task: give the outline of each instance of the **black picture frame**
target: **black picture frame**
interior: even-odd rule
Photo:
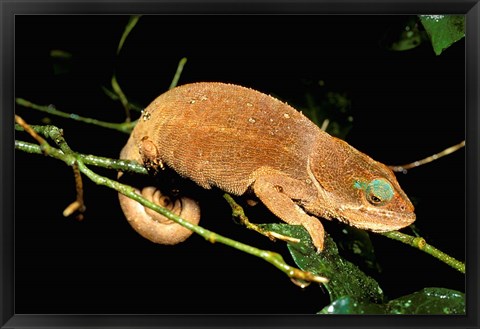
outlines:
[[[3,328],[34,327],[169,327],[240,327],[298,327],[300,317],[304,327],[419,327],[431,326],[477,328],[479,308],[478,301],[478,236],[478,151],[479,67],[479,23],[480,7],[477,1],[400,1],[388,3],[381,1],[362,2],[358,1],[310,1],[306,2],[284,1],[265,1],[245,3],[230,1],[201,3],[194,1],[180,3],[155,1],[133,2],[121,2],[109,1],[93,2],[3,1],[1,9],[2,24],[1,49],[2,63],[0,74],[2,78],[2,104],[1,119],[2,149],[0,154],[1,180],[1,235],[1,313],[0,322]],[[16,314],[14,307],[15,292],[13,288],[15,273],[14,244],[14,136],[13,132],[14,86],[14,25],[15,15],[41,14],[130,14],[135,13],[204,14],[316,14],[397,14],[401,13],[466,14],[466,107],[467,145],[466,149],[467,163],[466,170],[467,180],[466,203],[467,225],[467,315],[446,317],[401,317],[365,316],[337,317],[297,315],[65,315],[39,314]]]

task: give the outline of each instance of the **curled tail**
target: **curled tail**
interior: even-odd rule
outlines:
[[[120,204],[125,216],[132,227],[141,235],[145,238],[155,243],[169,245],[173,245],[185,241],[193,232],[152,210],[131,199],[124,195],[119,193],[119,198]],[[196,201],[187,197],[183,197],[173,198],[166,195],[156,186],[133,186],[136,192],[148,200],[153,202],[169,210],[180,217],[194,224],[198,224],[200,219],[200,209]],[[138,148],[131,136],[121,153],[121,159],[134,160],[143,164]],[[125,174],[119,173],[118,178],[120,178]]]

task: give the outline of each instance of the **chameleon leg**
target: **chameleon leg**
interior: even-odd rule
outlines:
[[[309,215],[292,200],[301,200],[309,196],[311,192],[306,184],[280,173],[275,174],[271,174],[261,176],[256,179],[253,185],[254,192],[270,211],[286,223],[293,225],[302,225],[307,231],[312,239],[312,241],[318,252],[322,252],[324,245],[324,228],[318,218]]]

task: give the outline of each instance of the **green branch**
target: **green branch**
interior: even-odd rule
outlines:
[[[122,160],[84,154],[76,153],[75,157],[79,158],[85,164],[103,168],[139,174],[147,175],[147,169],[136,162],[131,160]],[[27,153],[40,155],[45,153],[39,145],[19,140],[15,140],[15,147],[16,149]],[[46,155],[53,158],[64,161],[68,164],[70,164],[74,158],[69,158],[60,150],[51,146]]]
[[[111,169],[140,174],[147,174],[147,170],[135,161],[115,159],[90,155],[75,153],[75,158],[55,148],[48,146],[46,151],[38,145],[23,141],[15,140],[15,148],[27,153],[38,154],[43,154],[63,161],[70,165],[74,162],[76,157],[84,164]],[[409,245],[418,249],[438,259],[462,273],[465,273],[465,264],[448,255],[436,248],[426,243],[425,239],[404,234],[394,230],[393,232],[379,233],[387,237]],[[37,132],[45,136],[49,135],[44,133],[48,126],[30,126]],[[271,232],[260,231],[254,227],[256,231],[272,239]],[[231,206],[234,205],[241,207],[235,203],[231,197],[224,195]],[[245,217],[243,210],[237,210],[233,216],[239,216],[237,212],[240,211],[243,217]],[[20,126],[16,126],[16,130],[22,130]],[[275,236],[273,237],[282,239],[282,237]]]
[[[461,272],[461,273],[465,273],[465,264],[459,261],[436,248],[428,244],[424,238],[411,236],[406,234],[401,233],[397,231],[388,232],[379,233],[387,237],[401,242],[407,244],[424,252],[436,258],[457,270]]]
[[[457,260],[434,247],[427,244],[424,238],[411,236],[395,231],[390,231],[392,232],[379,233],[389,238],[402,242],[418,249],[438,259],[462,273],[465,273],[465,264]],[[232,209],[232,216],[238,218],[243,225],[247,228],[255,231],[272,239],[279,239],[291,242],[293,242],[287,238],[289,237],[272,235],[273,232],[267,231],[257,225],[251,223],[246,216],[242,207],[238,204],[235,201],[230,195],[226,194],[224,196]]]
[[[30,153],[43,154],[63,161],[69,165],[76,163],[80,171],[96,184],[106,186],[119,192],[190,230],[203,237],[208,241],[212,242],[218,242],[258,257],[272,264],[293,279],[324,283],[328,282],[328,279],[290,266],[285,262],[280,254],[269,251],[256,248],[223,236],[189,222],[137,194],[133,187],[118,182],[97,174],[88,168],[85,164],[100,165],[110,169],[114,167],[118,170],[128,169],[137,168],[132,162],[121,162],[124,160],[118,160],[96,157],[91,155],[87,156],[75,153],[68,146],[61,134],[61,130],[53,126],[30,126],[36,131],[41,134],[55,138],[57,145],[61,146],[62,150],[56,148],[50,147],[42,149],[40,146],[21,141],[16,140],[15,145],[16,149]]]

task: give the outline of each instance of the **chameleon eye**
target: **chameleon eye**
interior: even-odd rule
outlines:
[[[380,179],[375,179],[370,182],[367,186],[365,190],[367,200],[373,205],[378,206],[384,205],[393,198],[394,193],[392,185],[385,179],[379,178]]]

